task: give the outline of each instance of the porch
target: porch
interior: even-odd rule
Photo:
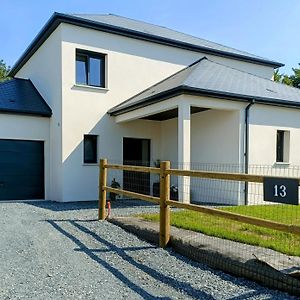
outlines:
[[[152,163],[157,160],[171,160],[171,167],[185,170],[203,168],[205,163],[207,170],[213,171],[217,171],[218,165],[223,164],[234,165],[236,169],[234,172],[243,172],[244,160],[244,110],[245,104],[231,101],[223,101],[219,99],[207,98],[199,96],[184,95],[180,95],[164,101],[151,104],[119,115],[115,117],[115,122],[121,125],[127,123],[136,124],[136,126],[141,126],[140,120],[143,120],[143,126],[147,126],[148,122],[159,122],[160,137],[154,141],[150,141],[148,156],[144,153],[137,156],[134,160],[139,161],[141,157],[147,158]],[[210,202],[211,191],[205,187],[207,184],[206,180],[197,181],[197,189],[192,189],[195,184],[189,177],[179,176],[174,178],[171,177],[171,184],[178,186],[179,200],[185,203],[196,202]],[[236,187],[232,187],[228,192],[224,191],[214,198],[214,202],[219,203],[240,204],[244,201],[240,184],[235,182]],[[156,157],[151,153],[152,143],[156,143],[155,147],[160,155]],[[153,194],[153,184],[156,180],[149,177],[150,193]],[[215,182],[213,187],[216,191],[221,182]],[[123,153],[126,151],[123,139]]]

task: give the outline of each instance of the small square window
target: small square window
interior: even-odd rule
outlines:
[[[84,163],[97,163],[97,136],[95,135],[84,135]]]
[[[277,130],[276,143],[276,162],[289,162],[289,152],[290,144],[290,132],[288,131],[281,130]]]
[[[84,85],[100,87],[105,87],[105,55],[100,54],[92,52],[81,50],[76,50],[76,84],[80,84]]]

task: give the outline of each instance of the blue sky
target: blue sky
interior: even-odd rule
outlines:
[[[280,69],[280,72],[291,73],[291,68],[297,66],[300,61],[300,0],[185,0],[91,0],[0,0],[1,5],[0,32],[1,45],[0,50],[0,58],[12,66],[38,32],[50,17],[54,11],[68,13],[111,13],[164,26],[229,46],[284,63],[286,67]]]

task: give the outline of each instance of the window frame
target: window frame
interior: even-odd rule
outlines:
[[[106,54],[91,51],[80,49],[76,49],[75,58],[75,81],[76,85],[80,85],[93,87],[102,88],[106,88],[106,58]],[[90,60],[91,58],[100,60],[100,64],[99,77],[100,81],[99,85],[91,84],[90,81]],[[85,71],[86,83],[77,82],[77,56],[81,56],[86,58],[85,62],[84,60],[86,70]]]
[[[97,164],[98,162],[98,135],[92,134],[84,134],[83,141],[83,163],[86,164]],[[92,160],[88,160],[86,157],[86,142],[87,138],[89,138],[92,140],[93,144],[92,146],[93,148],[92,150],[94,154],[94,156]]]
[[[290,149],[290,131],[284,130],[277,130],[276,133],[276,163],[289,163]]]

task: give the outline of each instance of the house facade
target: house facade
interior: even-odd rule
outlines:
[[[0,151],[4,168],[0,177],[0,200],[39,198],[56,201],[72,201],[95,200],[98,196],[98,160],[102,157],[121,163],[130,161],[151,162],[158,160],[170,160],[175,167],[190,168],[192,162],[212,164],[235,164],[243,173],[250,164],[270,165],[276,170],[300,164],[300,90],[272,82],[273,70],[282,65],[276,62],[157,26],[112,15],[67,15],[55,13],[11,70],[14,80],[0,85]],[[175,183],[179,188],[181,201],[197,200],[197,196],[189,188],[188,178],[179,178]],[[242,191],[232,198],[232,204],[244,204],[244,197]],[[17,185],[28,177],[28,168],[35,183],[29,190],[30,181],[22,186]],[[121,174],[118,180],[122,185],[129,184]],[[32,85],[21,89],[22,83]],[[24,146],[29,154],[24,155]],[[149,182],[149,193],[153,183]],[[224,195],[216,202],[222,202]]]

